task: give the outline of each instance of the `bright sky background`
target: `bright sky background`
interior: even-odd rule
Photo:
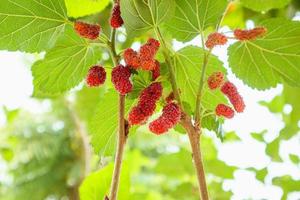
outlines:
[[[225,189],[232,189],[234,193],[233,200],[239,200],[247,198],[256,199],[262,199],[279,200],[282,193],[280,188],[271,186],[272,176],[279,175],[291,174],[293,178],[300,179],[300,169],[291,164],[288,158],[289,152],[300,155],[300,150],[299,145],[300,137],[295,137],[292,141],[283,143],[284,151],[280,152],[287,164],[270,164],[270,158],[265,155],[265,145],[258,142],[251,138],[250,132],[260,132],[266,129],[268,132],[266,136],[267,141],[272,141],[278,134],[283,125],[280,117],[269,112],[266,108],[259,105],[258,101],[269,101],[282,91],[282,86],[266,91],[256,91],[246,86],[230,72],[228,78],[236,84],[245,100],[247,107],[244,113],[237,115],[234,119],[226,121],[224,127],[226,131],[235,131],[242,138],[242,142],[222,144],[218,141],[219,154],[219,158],[232,165],[236,165],[244,169],[250,166],[261,169],[267,166],[272,173],[267,179],[267,187],[255,180],[255,174],[244,170],[238,170],[235,174],[235,181],[225,181],[224,185]],[[31,63],[35,60],[35,55],[25,54],[14,52],[0,51],[0,107],[5,106],[11,109],[19,108],[21,107],[36,112],[43,109],[43,105],[30,98],[33,90],[32,79],[30,68]],[[220,59],[226,63],[227,56],[226,47],[214,49],[214,54],[218,55]],[[0,126],[5,124],[4,116],[0,108]],[[300,200],[300,193],[296,193],[289,199],[294,200]],[[195,44],[201,44],[198,37],[190,43]],[[180,48],[184,45],[176,42],[175,47]],[[284,111],[290,112],[291,108],[287,105]],[[229,31],[226,28],[222,31]]]

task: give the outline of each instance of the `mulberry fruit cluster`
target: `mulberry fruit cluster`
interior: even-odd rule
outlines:
[[[119,3],[115,3],[114,7],[113,8],[110,20],[110,23],[111,27],[115,28],[115,29],[120,27],[122,26],[124,22],[121,16],[120,4]]]
[[[117,65],[112,71],[112,83],[113,83],[115,88],[120,94],[125,95],[130,92],[132,91],[133,86],[130,80],[131,74],[130,68],[128,66],[124,67],[123,65]]]
[[[245,107],[245,104],[242,97],[239,93],[235,85],[229,81],[225,81],[223,72],[215,72],[208,78],[207,82],[210,89],[213,90],[220,88],[221,92],[228,98],[230,102],[233,106],[236,112],[240,113],[244,111]],[[216,106],[215,112],[217,116],[222,116],[228,118],[233,118],[234,116],[234,110],[229,106],[222,104],[220,104]]]
[[[156,82],[154,83],[153,83],[142,91],[139,97],[139,99],[138,104],[134,107],[132,109],[129,114],[128,119],[130,125],[136,125],[146,123],[146,122],[150,116],[152,116],[156,108],[156,104],[159,99],[161,98],[163,89],[161,84],[157,82]]]
[[[255,28],[250,30],[246,30],[236,29],[234,32],[234,34],[235,38],[241,41],[250,40],[254,40],[265,35],[267,31],[268,30],[264,27],[257,27]]]
[[[152,133],[159,135],[165,133],[170,129],[174,127],[180,120],[181,116],[181,111],[179,106],[175,103],[168,103],[163,109],[162,114],[160,117],[149,124],[149,128]]]
[[[124,59],[126,63],[126,64],[135,69],[139,69],[140,68],[144,70],[150,70],[148,71],[154,70],[157,64],[156,63],[155,56],[157,52],[159,49],[160,45],[159,41],[156,40],[152,38],[150,38],[147,42],[146,44],[145,44],[141,47],[139,52],[137,52],[130,48],[125,50],[124,55]]]
[[[209,88],[212,90],[219,88],[220,88],[224,81],[224,74],[221,72],[214,72],[210,77],[209,75],[208,82],[207,80]]]
[[[75,30],[81,37],[93,40],[97,39],[100,33],[101,29],[102,28],[98,25],[90,24],[82,22],[75,22],[74,27]]]
[[[225,45],[227,42],[228,41],[226,36],[220,33],[214,32],[216,33],[213,33],[209,35],[207,40],[205,44],[206,47],[210,49],[211,49],[218,45]]]
[[[235,85],[232,83],[228,81],[224,83],[221,89],[222,92],[227,96],[231,103],[234,107],[235,110],[240,113],[244,111],[245,107],[245,105],[243,99],[240,94],[239,94],[237,89]]]
[[[89,87],[96,87],[101,85],[105,82],[106,78],[106,72],[104,68],[101,66],[98,65],[91,67],[88,72],[88,74],[86,78],[86,82]]]
[[[217,106],[215,110],[217,116],[222,116],[226,118],[230,119],[234,117],[234,110],[230,107],[224,104],[221,104],[217,105]]]

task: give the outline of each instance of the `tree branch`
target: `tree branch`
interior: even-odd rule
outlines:
[[[200,138],[199,129],[194,127],[192,123],[191,118],[187,116],[183,116],[182,120],[181,121],[181,125],[184,127],[187,132],[191,146],[193,163],[195,168],[199,187],[198,187],[201,199],[204,200],[208,200],[209,198],[206,181],[205,174],[200,145]]]
[[[119,108],[118,125],[119,123],[118,131],[117,148],[115,158],[114,168],[111,185],[109,198],[105,197],[105,199],[114,200],[116,200],[119,186],[121,170],[124,151],[124,150],[126,143],[127,137],[125,127],[126,126],[125,121],[125,96],[120,94],[119,97]],[[114,65],[117,66],[120,58],[116,52],[115,44],[116,36],[116,29],[113,29],[111,33],[111,37],[109,45],[110,47],[110,51]]]
[[[200,198],[203,200],[208,200],[208,194],[206,182],[205,178],[204,165],[203,167],[202,157],[199,144],[200,144],[200,138],[199,129],[195,128],[192,122],[192,119],[185,113],[183,105],[181,101],[176,81],[176,79],[173,67],[171,60],[169,56],[170,53],[165,42],[159,29],[160,28],[156,28],[155,30],[158,37],[163,46],[163,52],[166,62],[167,63],[170,75],[170,80],[175,98],[178,102],[182,110],[183,114],[182,121],[181,119],[181,124],[185,129],[187,132],[190,142],[193,156],[195,171],[196,169],[197,178],[199,185],[199,190]]]

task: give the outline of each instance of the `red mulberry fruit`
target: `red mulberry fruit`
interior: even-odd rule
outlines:
[[[139,97],[139,101],[140,103],[144,102],[155,101],[159,100],[162,95],[162,87],[161,83],[156,82],[154,83],[153,83],[142,91]]]
[[[126,63],[126,64],[135,69],[138,69],[140,65],[140,60],[137,52],[132,49],[133,48],[129,48],[125,50],[124,55],[124,59]]]
[[[105,82],[106,78],[106,73],[105,69],[101,66],[94,66],[90,68],[88,74],[86,78],[87,85],[90,87],[96,87],[101,85]]]
[[[134,107],[132,109],[129,114],[128,118],[129,124],[134,125],[141,124],[145,123],[148,119],[154,112],[156,108],[156,103],[160,98],[162,95],[162,87],[160,83],[152,83],[152,84],[143,90],[140,95],[139,98],[138,104]]]
[[[152,80],[156,80],[160,75],[160,64],[156,59],[155,62],[155,66],[153,70],[152,71]]]
[[[142,46],[140,50],[140,59],[147,60],[153,60],[160,46],[160,45],[159,41],[156,40],[152,38],[150,38],[147,42],[147,43]]]
[[[245,107],[245,104],[242,97],[241,96],[238,92],[238,91],[235,85],[232,83],[228,81],[226,82],[225,82],[221,88],[221,91],[227,96],[231,103],[234,107],[236,111],[240,113],[244,111]]]
[[[160,42],[152,38],[150,38],[147,42],[147,43],[142,46],[140,50],[139,55],[141,67],[144,70],[151,70],[155,69],[156,65],[155,59],[154,58],[160,46]]]
[[[111,27],[115,28],[115,29],[120,27],[122,26],[124,22],[121,16],[120,6],[119,3],[116,3],[113,8],[110,21]]]
[[[81,36],[88,39],[94,40],[98,38],[101,29],[99,25],[95,25],[82,22],[75,22],[74,27],[77,33]]]
[[[234,35],[236,39],[243,41],[248,40],[254,40],[265,35],[267,31],[268,30],[264,27],[256,27],[256,28],[249,30],[245,30],[237,29],[234,31]]]
[[[112,82],[114,85],[116,89],[120,94],[124,95],[132,91],[133,86],[130,80],[131,73],[129,67],[124,67],[123,65],[119,65],[113,69],[112,72]]]
[[[221,72],[216,72],[214,73],[209,77],[207,83],[208,81],[208,85],[211,90],[217,89],[218,88],[223,84],[224,80],[224,74]]]
[[[174,127],[180,120],[181,116],[181,111],[179,107],[176,103],[168,103],[164,108],[160,117],[154,121],[150,123],[149,127],[150,131],[158,135],[165,133],[170,129]]]
[[[156,65],[155,60],[153,59],[147,59],[143,58],[142,60],[141,58],[141,69],[148,71],[151,70],[151,71],[155,69]]]
[[[221,104],[217,105],[217,106],[215,110],[217,116],[222,116],[226,118],[230,119],[234,117],[234,110],[230,107],[226,105],[222,104]]]
[[[225,45],[227,42],[228,41],[226,36],[220,33],[214,32],[216,33],[213,33],[209,35],[207,40],[205,44],[206,47],[210,49],[211,49],[218,45]]]

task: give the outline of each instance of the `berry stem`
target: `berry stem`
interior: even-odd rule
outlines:
[[[201,103],[202,99],[203,91],[205,81],[205,76],[209,59],[209,58],[211,54],[212,50],[211,48],[208,52],[205,50],[205,46],[204,35],[202,31],[201,33],[201,37],[202,47],[205,53],[204,54],[204,58],[202,68],[201,76],[198,89],[196,101],[195,118],[195,126],[201,128]],[[230,1],[227,5],[227,6],[215,29],[216,32],[218,32],[220,28],[222,22],[226,14],[230,4]]]
[[[109,199],[110,200],[116,200],[119,186],[121,170],[123,158],[124,150],[126,143],[127,138],[125,128],[126,124],[125,123],[125,96],[120,94],[119,97],[119,111],[118,122],[119,126],[118,130],[117,147],[115,158],[114,168],[113,173],[111,184]],[[119,62],[119,57],[117,53],[116,52],[115,44],[116,36],[116,29],[112,29],[110,42],[109,43],[110,51],[114,65],[117,66]]]
[[[163,48],[163,54],[165,58],[166,64],[167,64],[170,75],[170,80],[172,88],[174,95],[175,98],[178,103],[182,109],[183,111],[183,105],[180,96],[178,88],[176,81],[176,78],[172,63],[170,56],[169,58],[170,52],[170,50],[169,50],[163,37],[159,28],[160,27],[157,27],[153,30],[155,30],[156,34],[159,39],[159,40],[162,44]]]

